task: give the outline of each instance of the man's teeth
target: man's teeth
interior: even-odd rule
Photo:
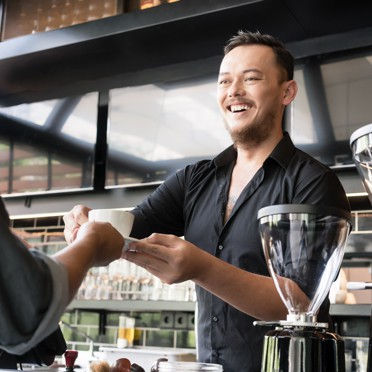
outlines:
[[[249,106],[245,104],[242,104],[238,105],[231,105],[230,108],[231,112],[238,112],[248,110]]]

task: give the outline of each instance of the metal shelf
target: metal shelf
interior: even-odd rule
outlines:
[[[96,310],[119,311],[125,312],[126,311],[195,311],[195,302],[177,301],[153,301],[131,300],[73,300],[70,304],[66,310],[72,310],[76,309],[83,310]]]
[[[371,315],[372,304],[357,304],[353,305],[339,304],[332,304],[330,307],[330,312],[331,316],[341,316],[366,317],[370,317]]]
[[[346,259],[344,258],[342,265],[343,268],[351,268],[372,267],[372,260],[370,259]]]
[[[120,301],[118,300],[73,300],[66,310],[72,310],[76,309],[83,310],[96,310],[119,311],[188,311],[190,312],[195,311],[195,302],[177,301],[159,301],[125,300]],[[354,305],[336,304],[332,304],[330,307],[330,314],[333,316],[370,316],[371,314],[372,304],[358,304]]]

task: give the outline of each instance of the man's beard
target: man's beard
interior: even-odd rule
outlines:
[[[256,146],[261,143],[265,141],[272,133],[275,126],[275,112],[271,111],[263,118],[254,120],[253,122],[239,130],[232,130],[229,126],[225,118],[224,120],[226,129],[227,129],[235,146],[248,147]]]

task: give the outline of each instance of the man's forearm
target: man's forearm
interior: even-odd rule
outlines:
[[[273,282],[272,278],[248,272],[225,262],[205,252],[202,252],[200,259],[204,268],[194,280],[195,283],[207,290],[239,310],[248,314],[255,318],[262,320],[274,320],[285,319],[287,312],[286,308],[281,300]]]
[[[189,242],[172,235],[162,234],[153,234],[145,239],[131,244],[131,249],[123,254],[124,258],[144,268],[167,284],[178,283],[187,280],[192,280],[197,284],[236,308],[258,319],[267,320],[275,320],[284,319],[287,312],[285,307],[280,298],[273,281],[270,277],[251,273],[236,267],[208,253]]]

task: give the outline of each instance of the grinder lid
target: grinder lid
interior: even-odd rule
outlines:
[[[278,205],[273,205],[261,208],[258,212],[257,219],[261,219],[263,217],[271,215],[280,214],[286,214],[293,213],[298,214],[302,213],[329,216],[333,216],[345,219],[350,222],[351,218],[351,213],[343,209],[333,207],[313,205],[309,204],[280,204]]]
[[[372,123],[370,123],[360,128],[353,132],[350,138],[350,146],[352,145],[354,141],[363,136],[370,134],[372,134]]]

